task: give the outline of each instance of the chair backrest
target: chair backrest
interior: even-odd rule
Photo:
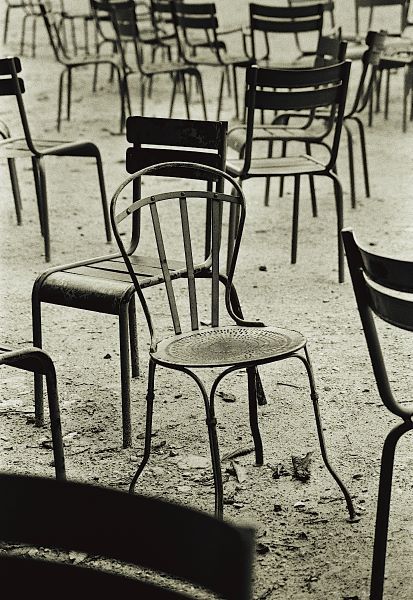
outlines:
[[[264,59],[268,59],[270,55],[270,49],[269,34],[276,34],[291,33],[296,35],[300,33],[316,32],[318,36],[317,42],[321,35],[323,26],[323,15],[324,9],[323,4],[306,4],[298,6],[288,7],[263,5],[263,4],[250,3],[249,7],[250,15],[251,40],[253,57],[257,59],[257,41],[258,34],[264,34],[265,50]]]
[[[382,400],[388,409],[401,417],[410,416],[413,412],[398,404],[392,394],[372,313],[393,326],[413,332],[413,262],[388,257],[373,253],[359,245],[356,241],[352,229],[348,228],[341,231],[354,291],[363,327],[377,384]]]
[[[190,3],[179,0],[172,3],[173,12],[178,32],[182,37],[181,47],[186,60],[190,62],[195,60],[189,51],[193,48],[194,42],[199,44],[200,40],[199,34],[206,37],[203,45],[214,52],[219,62],[222,62],[221,53],[224,46],[223,42],[219,40],[217,33],[218,27],[218,21],[215,3],[208,2],[198,3]]]
[[[336,162],[343,120],[351,64],[349,60],[332,65],[311,69],[273,69],[263,68],[253,65],[247,69],[246,78],[246,86],[245,105],[247,109],[247,125],[246,142],[244,158],[244,170],[249,171],[251,161],[254,126],[254,115],[256,110],[263,111],[308,111],[312,114],[319,108],[328,109],[330,114],[329,125],[323,134],[324,138],[334,126],[334,135],[331,147],[330,159],[325,168],[331,169]]]
[[[399,35],[403,32],[407,25],[410,0],[355,0],[355,29],[357,35],[362,35],[360,28],[360,9],[369,9],[366,29],[367,31],[372,28],[375,9],[385,7],[400,7],[400,30],[389,35]]]
[[[234,321],[239,322],[239,316],[234,312],[232,283],[245,220],[245,200],[239,184],[223,171],[199,164],[174,162],[155,165],[139,171],[127,179],[114,194],[111,205],[111,221],[114,235],[142,305],[151,337],[151,350],[156,351],[159,338],[155,330],[148,305],[132,265],[133,261],[125,247],[119,229],[120,224],[137,212],[142,213],[146,212],[153,225],[153,238],[152,243],[157,249],[168,303],[175,333],[180,334],[189,327],[194,331],[200,328],[198,283],[200,276],[211,280],[211,293],[207,299],[211,312],[209,320],[212,327],[219,326],[220,309],[219,284],[221,280],[225,285],[225,305],[228,313]],[[182,173],[179,189],[153,194],[135,201],[124,209],[120,209],[117,205],[119,197],[125,197],[125,188],[134,181],[148,175],[169,173],[173,170],[176,178]],[[233,206],[239,216],[234,228],[234,245],[227,277],[223,278],[221,267],[222,214],[224,205]],[[210,204],[211,209],[211,246],[209,256],[205,258],[197,248],[195,232],[199,227],[199,213]],[[183,277],[187,280],[190,323],[183,328],[173,283]],[[199,180],[199,174],[204,172],[204,178],[213,177],[218,180],[228,182],[232,188],[231,193],[201,189],[202,185],[194,189],[191,170]],[[171,227],[170,212],[164,221],[159,214],[167,205],[171,213],[175,205],[180,223]],[[175,247],[171,260],[164,240],[172,234]],[[192,182],[188,190],[181,180],[189,175]],[[177,256],[176,247],[180,247],[181,257]],[[181,260],[181,267],[176,266],[176,260]],[[196,260],[195,251],[200,258]]]
[[[22,72],[22,68],[20,58],[16,57],[0,58],[0,96],[15,96],[18,106],[22,125],[27,144],[31,152],[35,154],[37,153],[33,143],[26,113],[22,94],[25,92],[24,80],[17,75]]]
[[[172,576],[205,588],[229,600],[251,600],[252,551],[254,535],[252,529],[232,526],[201,512],[159,500],[86,484],[7,474],[0,474],[0,540],[11,543],[21,543],[38,547],[82,552],[95,556],[107,558]],[[191,598],[190,594],[171,590],[165,583],[149,583],[147,579],[132,578],[111,572],[68,564],[0,553],[0,572],[4,589],[12,589],[16,598],[23,597],[23,592],[47,598],[57,597],[61,589],[65,598],[77,593],[81,598],[87,590],[93,590],[95,596],[106,599],[123,597],[122,592],[129,592],[128,596],[133,598],[181,600]]]
[[[322,0],[318,3],[323,3],[324,14],[329,13],[330,17],[330,24],[333,29],[335,28],[335,13],[334,15],[335,8],[335,4],[333,0]],[[315,0],[288,0],[288,5],[292,7],[295,6],[301,6],[310,4],[314,4]]]
[[[340,39],[340,37],[326,36],[321,36],[317,46],[314,67],[320,67],[329,65],[344,61],[346,57],[347,43],[346,41]]]
[[[364,53],[362,59],[363,66],[352,108],[346,116],[348,117],[361,112],[365,109],[370,99],[373,92],[373,87],[376,81],[376,74],[379,67],[381,58],[385,48],[385,41],[388,33],[384,31],[377,32],[373,31],[368,31],[365,42],[368,48]]]
[[[221,122],[159,118],[151,117],[132,116],[127,119],[126,126],[127,141],[134,145],[128,148],[126,154],[126,169],[128,173],[134,173],[144,168],[158,163],[175,161],[197,163],[225,171],[226,157],[226,139],[228,127],[227,122]],[[212,190],[214,181],[219,191],[222,181],[216,181],[215,174],[201,170],[198,172],[192,169],[185,176],[207,181],[208,189]],[[139,213],[134,213],[131,247],[136,248],[139,239],[140,225]],[[211,233],[210,229],[211,223],[208,215],[206,224],[205,239],[205,253],[209,255]],[[133,196],[136,200],[141,194],[140,179],[134,179],[133,188]],[[162,175],[172,177],[178,176],[172,167],[169,171],[163,170]],[[178,174],[182,176],[182,169]],[[156,171],[152,174],[157,175]]]

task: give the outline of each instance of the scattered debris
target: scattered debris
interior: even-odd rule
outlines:
[[[267,266],[265,265],[260,265],[259,267],[259,271],[266,272],[267,270]]]
[[[273,479],[278,479],[283,476],[289,476],[291,473],[280,463],[276,464],[278,465],[273,465],[269,463],[267,465],[271,470]]]
[[[309,451],[304,457],[292,456],[291,458],[293,466],[293,477],[301,481],[309,481],[311,473],[310,472],[310,467],[312,459],[313,451]]]
[[[237,479],[239,483],[243,483],[247,478],[247,474],[245,468],[236,461],[234,460],[235,461],[231,461],[231,466]]]
[[[104,357],[104,359],[111,359],[112,357],[110,353],[107,353]]]
[[[262,555],[264,555],[270,552],[270,548],[268,545],[261,542],[258,542],[256,546],[256,550],[257,554]]]
[[[231,403],[236,402],[237,399],[235,395],[229,392],[218,391],[216,394],[216,396],[221,397],[224,402]]]
[[[299,501],[295,503],[294,506],[295,509],[300,510],[304,509],[306,505],[305,504],[304,502],[300,501]]]
[[[182,457],[181,456],[177,463],[178,467],[183,470],[190,469],[202,469],[210,467],[210,459],[206,457],[195,455],[187,455]]]
[[[237,450],[227,453],[221,458],[221,462],[224,462],[228,460],[231,460],[238,457],[246,455],[255,451],[254,446],[249,446],[247,447],[241,448]]]
[[[281,505],[277,504],[274,504],[273,508],[274,512],[276,512],[277,513],[282,511],[282,509]]]

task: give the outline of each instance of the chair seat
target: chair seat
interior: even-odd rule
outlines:
[[[284,358],[299,350],[305,346],[306,340],[299,332],[271,327],[252,327],[232,325],[193,331],[167,338],[158,343],[156,352],[152,353],[152,358],[161,364],[192,367],[216,367],[221,366],[261,364]]]
[[[96,156],[96,145],[87,140],[80,140],[74,141],[58,140],[32,139],[34,146],[39,154],[85,156]],[[3,141],[0,141],[0,157],[16,158],[33,155],[33,153],[28,147],[25,138],[7,138]]]
[[[323,173],[326,169],[325,165],[316,161],[313,157],[305,154],[285,157],[265,158],[255,158],[251,159],[251,165],[248,171],[248,178],[253,177],[287,176]],[[229,174],[235,177],[240,177],[243,173],[244,159],[239,159],[233,160],[231,159],[227,161],[226,169]]]
[[[253,140],[258,141],[302,141],[312,143],[316,142],[325,135],[326,130],[325,123],[325,119],[318,119],[306,128],[280,125],[278,126],[255,126],[254,131]],[[239,125],[228,133],[228,146],[233,149],[241,153],[246,143],[246,126]],[[304,119],[306,114],[302,114]]]

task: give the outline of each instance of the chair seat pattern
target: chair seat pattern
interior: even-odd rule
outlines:
[[[168,364],[196,367],[208,367],[250,364],[257,364],[284,358],[304,347],[306,343],[306,338],[296,331],[269,327],[222,326],[213,328],[193,331],[162,340],[158,345],[156,352],[151,356],[158,362]]]

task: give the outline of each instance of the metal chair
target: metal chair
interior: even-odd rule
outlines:
[[[115,561],[116,566],[136,565],[146,570],[144,574],[136,575],[136,568],[130,576],[106,565],[93,567],[20,554],[17,548],[11,553],[3,551],[0,555],[0,573],[4,589],[13,590],[14,598],[22,598],[31,594],[35,597],[53,598],[57,590],[60,597],[68,598],[92,593],[105,600],[122,597],[140,598],[147,600],[189,600],[199,598],[199,587],[226,600],[251,600],[254,545],[254,529],[221,522],[204,513],[153,498],[134,496],[112,489],[71,482],[58,482],[48,479],[0,474],[0,493],[2,509],[0,516],[0,540],[9,544],[31,545],[39,549],[46,548],[79,552]],[[160,576],[169,576],[169,581]]]
[[[228,70],[232,69],[233,81],[233,92],[235,107],[235,116],[239,119],[239,108],[237,74],[237,68],[245,68],[253,62],[252,58],[246,55],[237,56],[231,55],[228,51],[224,36],[243,31],[239,28],[223,31],[219,29],[216,7],[214,3],[195,3],[174,2],[172,6],[173,12],[181,42],[180,46],[183,60],[189,65],[217,67],[221,70],[221,75],[217,111],[217,120],[219,120],[221,112],[225,78],[228,74]]]
[[[59,30],[62,31],[62,36],[65,43],[65,48],[68,49],[68,36],[66,30],[66,24],[70,23],[70,29],[72,45],[74,55],[77,55],[78,51],[80,48],[77,40],[76,27],[76,23],[79,22],[83,25],[84,49],[85,53],[89,55],[89,23],[93,23],[93,17],[90,6],[90,0],[70,1],[70,8],[68,8],[68,3],[63,0],[59,0],[60,8],[59,15],[60,19],[59,26]]]
[[[173,82],[169,115],[172,116],[178,83],[182,83],[187,117],[190,118],[189,101],[186,82],[186,77],[195,78],[200,93],[205,121],[207,117],[206,107],[201,74],[195,66],[187,65],[181,62],[165,60],[160,63],[154,63],[148,64],[144,62],[141,46],[141,36],[139,32],[139,23],[136,17],[134,0],[128,0],[121,2],[112,3],[105,0],[92,0],[92,7],[96,10],[110,14],[116,35],[118,52],[122,59],[123,68],[126,84],[129,76],[137,73],[140,77],[141,115],[144,116],[146,85],[147,81],[151,86],[153,78],[160,75],[169,75]],[[126,54],[125,43],[132,43],[135,64],[132,68]]]
[[[59,405],[55,369],[53,361],[46,352],[38,348],[30,347],[16,349],[0,346],[0,366],[3,365],[39,374],[46,377],[47,387],[48,403],[50,418],[50,422],[56,479],[66,479],[64,454],[62,436]],[[44,425],[44,418],[35,425],[40,426]]]
[[[35,347],[42,347],[41,303],[49,303],[119,316],[121,390],[122,398],[123,447],[132,446],[132,436],[130,406],[130,367],[134,378],[139,375],[135,307],[135,290],[124,265],[120,253],[83,260],[50,269],[39,276],[34,283],[32,296],[33,338]],[[127,150],[126,165],[128,172],[133,173],[142,167],[175,158],[190,160],[224,169],[227,124],[223,122],[210,122],[138,117],[130,117],[127,122],[127,139],[134,145]],[[164,281],[158,258],[145,255],[135,257],[134,267],[143,287],[152,286]],[[35,376],[35,394],[36,416],[40,422],[42,416],[42,376]],[[140,221],[136,213],[129,243],[132,250],[137,250],[140,238]],[[141,193],[137,179],[133,198],[139,198]],[[209,229],[205,227],[205,247],[208,252]],[[170,170],[169,176],[174,177],[174,171]],[[178,276],[173,269],[172,277]],[[213,183],[209,177],[209,187]],[[206,215],[206,224],[210,223]]]
[[[335,9],[335,5],[333,0],[323,0],[320,2],[318,2],[323,4],[323,9],[324,17],[328,12],[330,19],[330,26],[332,31],[335,31],[336,27],[336,23],[334,11]],[[289,7],[310,5],[316,2],[313,0],[288,0]],[[300,43],[299,35],[295,33],[296,44],[301,56],[306,56],[308,53],[308,51],[303,50]],[[308,54],[313,55],[313,51]]]
[[[257,177],[285,177],[290,176],[294,178],[294,196],[291,259],[292,264],[296,263],[300,190],[301,176],[326,176],[333,181],[337,218],[338,258],[338,278],[341,283],[344,279],[343,251],[340,236],[343,220],[343,197],[341,184],[335,172],[335,168],[341,135],[351,62],[346,61],[337,64],[315,69],[266,69],[253,66],[248,69],[246,83],[247,87],[246,96],[247,116],[244,158],[227,160],[226,170],[232,176],[242,181]],[[325,147],[330,151],[327,163],[316,160],[309,154],[296,154],[288,156],[262,158],[253,156],[253,142],[255,137],[259,137],[260,130],[256,136],[254,123],[256,111],[306,111],[311,114],[302,127],[301,135],[297,132],[295,140],[310,144],[317,144]],[[282,135],[288,140],[292,138],[287,126],[270,126],[271,135],[282,141]],[[313,118],[318,108],[328,109],[329,117],[327,124],[317,128],[317,120]],[[332,143],[327,144],[325,139],[331,132],[333,136]],[[316,125],[313,135],[309,135],[308,128],[312,125]],[[236,220],[236,212],[234,207],[231,212],[231,221]]]
[[[25,90],[23,81],[18,75],[22,69],[20,59],[15,57],[0,59],[0,95],[16,96],[16,98],[24,134],[21,138],[10,138],[0,141],[0,157],[7,158],[31,157],[35,184],[41,230],[44,240],[45,259],[48,263],[51,257],[47,191],[46,186],[46,174],[44,162],[44,158],[48,156],[89,157],[96,160],[107,242],[111,241],[111,235],[101,156],[98,147],[90,141],[80,141],[70,142],[32,138],[22,96]]]
[[[362,247],[355,239],[352,229],[345,229],[342,233],[350,274],[378,391],[383,403],[388,410],[400,418],[402,422],[391,430],[385,440],[382,453],[375,532],[370,594],[370,600],[382,600],[383,594],[387,540],[395,450],[399,439],[407,432],[413,429],[413,410],[396,399],[391,388],[375,323],[376,317],[398,328],[413,332],[413,262],[401,260],[376,254]],[[399,298],[397,292],[404,292]]]
[[[23,10],[25,5],[25,0],[6,0],[6,5],[4,18],[3,39],[4,46],[7,42],[8,29],[9,25],[10,16],[10,12],[15,9],[19,9]]]
[[[195,383],[203,399],[205,409],[215,489],[215,515],[221,519],[223,514],[223,490],[217,433],[217,422],[214,405],[217,387],[226,375],[245,368],[247,373],[250,423],[255,449],[256,465],[263,465],[263,448],[257,419],[257,383],[256,370],[258,366],[294,357],[304,365],[308,376],[322,457],[327,468],[343,493],[351,520],[356,516],[350,496],[346,488],[332,468],[327,457],[318,407],[318,398],[305,338],[300,333],[276,327],[266,327],[262,322],[244,320],[233,284],[234,273],[245,219],[245,201],[241,188],[230,176],[219,170],[194,163],[167,162],[142,169],[124,181],[114,194],[111,205],[111,219],[114,235],[145,315],[151,338],[150,346],[144,455],[130,486],[131,493],[150,456],[156,367],[161,366],[187,374]],[[174,332],[163,337],[156,326],[134,267],[134,253],[124,245],[119,229],[137,215],[146,212],[153,223],[153,243],[157,246]],[[128,187],[147,175],[168,173],[171,169],[182,178],[203,172],[205,177],[213,177],[231,185],[231,192],[185,189],[183,182],[182,187],[141,198],[124,208],[120,201]],[[179,275],[187,280],[188,299],[182,300],[191,316],[181,319],[174,284],[179,279],[171,277],[171,263],[165,241],[162,214],[165,203],[180,212],[181,232],[178,224],[175,233],[175,242],[181,249],[183,259]],[[240,210],[234,233],[235,242],[227,277],[220,270],[220,249],[222,237],[222,211],[227,204],[236,205]],[[212,216],[211,250],[207,259],[191,231],[195,215],[204,203],[210,203]],[[219,368],[219,372],[209,392],[196,371],[200,368]],[[231,324],[220,325],[220,320],[224,320],[224,311],[220,309],[219,282],[225,286],[225,307]],[[201,327],[199,314],[205,315],[210,308],[210,326]],[[201,287],[196,284],[202,278],[210,281],[204,296]]]
[[[72,56],[68,54],[60,34],[60,21],[57,20],[57,16],[43,3],[39,1],[39,7],[44,21],[48,36],[56,61],[63,66],[59,80],[58,99],[57,130],[60,131],[62,117],[63,97],[64,84],[66,78],[66,115],[67,121],[70,121],[71,115],[71,103],[73,70],[88,66],[107,65],[117,74],[120,102],[120,131],[123,131],[126,116],[125,104],[126,104],[130,115],[130,105],[127,93],[126,80],[119,58],[113,55],[108,56],[97,54],[95,55],[89,54],[84,57]],[[95,76],[93,82],[93,88],[95,88]]]
[[[319,40],[322,34],[324,7],[323,3],[303,4],[291,7],[273,6],[250,3],[250,30],[249,35],[251,43],[251,53],[255,63],[263,67],[275,67],[288,66],[283,59],[272,57],[271,40],[283,34],[293,34],[295,39],[298,40],[298,35],[303,33],[307,34],[311,32],[315,34],[316,38],[313,52],[306,52],[306,55],[314,54]],[[258,52],[260,37],[264,43],[264,54],[260,57]],[[244,47],[247,54],[248,52],[246,45],[247,36],[244,36]],[[301,56],[303,51],[299,48]]]

